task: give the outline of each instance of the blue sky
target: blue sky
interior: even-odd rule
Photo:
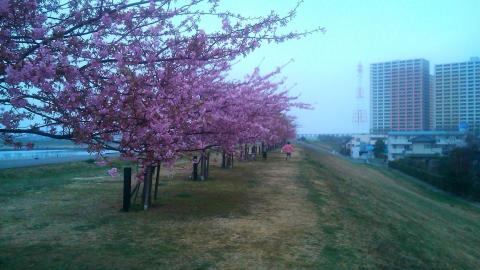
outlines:
[[[368,113],[369,71],[369,63],[401,59],[424,58],[430,61],[431,73],[435,64],[463,61],[467,60],[472,56],[480,56],[480,0],[350,0],[305,0],[290,28],[301,30],[322,26],[327,28],[326,34],[316,34],[301,40],[296,40],[278,45],[266,45],[240,62],[234,72],[246,73],[263,60],[261,69],[267,71],[288,62],[292,57],[296,61],[288,66],[283,73],[288,79],[288,85],[297,85],[292,91],[292,95],[300,95],[300,100],[314,104],[315,110],[291,112],[298,118],[299,133],[329,133],[362,131],[362,127],[354,125],[352,118],[356,102],[355,93],[357,86],[357,63],[362,62],[364,66],[363,87],[367,97],[365,107]],[[285,12],[296,4],[296,0],[226,0],[220,3],[222,7],[244,14],[258,15],[267,13],[272,9]],[[363,131],[367,131],[368,124],[363,127]]]

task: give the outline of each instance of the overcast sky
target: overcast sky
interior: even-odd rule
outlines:
[[[287,62],[292,58],[296,60],[282,72],[288,79],[288,85],[297,85],[292,91],[293,96],[300,94],[300,100],[314,104],[315,110],[292,112],[298,119],[299,133],[331,133],[368,131],[368,123],[362,128],[353,124],[353,112],[356,107],[355,92],[357,85],[357,66],[360,61],[364,65],[363,86],[366,96],[365,108],[368,114],[369,74],[370,63],[401,59],[424,58],[430,61],[430,70],[432,74],[434,64],[464,61],[473,56],[480,56],[480,0],[317,0],[305,0],[291,26],[299,30],[323,26],[327,28],[326,34],[315,34],[305,39],[292,41],[279,45],[266,45],[242,61],[235,70],[240,73],[248,71],[263,60],[261,70],[268,71]],[[272,9],[284,12],[295,5],[296,0],[224,0],[220,6],[244,14],[258,15],[267,13]]]

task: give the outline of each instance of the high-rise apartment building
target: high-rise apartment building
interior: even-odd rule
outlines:
[[[435,93],[434,116],[433,128],[437,130],[457,130],[462,122],[468,124],[470,130],[480,132],[480,59],[474,56],[470,61],[455,63],[435,65]]]
[[[429,63],[426,59],[414,59],[412,60],[399,60],[381,63],[377,63],[371,64],[370,71],[370,92],[371,132],[377,134],[385,133],[389,131],[404,131],[427,130],[429,126],[429,86],[430,82]]]
[[[434,130],[435,124],[435,99],[435,77],[434,75],[430,75],[429,90],[429,128],[430,130]]]

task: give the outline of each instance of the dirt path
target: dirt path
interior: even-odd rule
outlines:
[[[264,167],[257,164],[239,164],[247,169],[253,169],[256,183],[251,195],[255,202],[249,205],[249,214],[231,218],[213,218],[196,225],[209,229],[202,235],[192,234],[185,236],[183,242],[194,249],[207,254],[212,250],[224,249],[222,260],[215,262],[215,268],[222,269],[284,269],[290,266],[303,267],[312,267],[315,261],[316,251],[308,243],[310,234],[316,225],[317,219],[314,204],[307,199],[307,190],[295,181],[298,171],[297,162],[301,159],[298,155],[291,161],[284,161],[275,154],[268,163],[263,163]],[[209,235],[210,240],[206,241],[205,233]]]

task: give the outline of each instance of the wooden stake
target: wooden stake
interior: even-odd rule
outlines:
[[[248,147],[246,143],[244,146],[244,160],[248,160]]]
[[[126,167],[125,169],[124,167],[124,179],[123,198],[123,206],[122,210],[126,212],[128,212],[130,208],[131,202],[131,173],[132,171],[130,167]]]
[[[222,168],[226,168],[227,166],[226,158],[226,154],[224,150],[222,153],[222,162],[221,166]]]
[[[143,197],[142,195],[143,203],[144,210],[148,210],[149,206],[150,185],[151,186],[149,182],[150,182],[151,178],[151,167],[149,166],[148,165],[145,169],[143,185]]]
[[[207,156],[206,163],[206,170],[205,179],[208,179],[209,175],[209,166],[210,156],[210,152],[208,152],[206,156]]]
[[[152,204],[152,192],[153,180],[153,176],[155,167],[151,166],[149,167],[150,169],[150,173],[149,178],[150,176],[149,183],[149,187],[148,202],[149,208]]]
[[[205,172],[205,155],[204,151],[202,151],[201,156],[201,179],[202,181],[205,180],[204,174]]]
[[[198,180],[198,163],[197,156],[193,156],[192,163],[193,168],[191,169],[193,170],[192,173],[192,180],[194,181]]]
[[[156,181],[155,185],[154,200],[158,199],[157,198],[158,189],[159,185],[159,179],[161,166],[161,162],[158,162],[156,168],[157,168],[156,171]]]

